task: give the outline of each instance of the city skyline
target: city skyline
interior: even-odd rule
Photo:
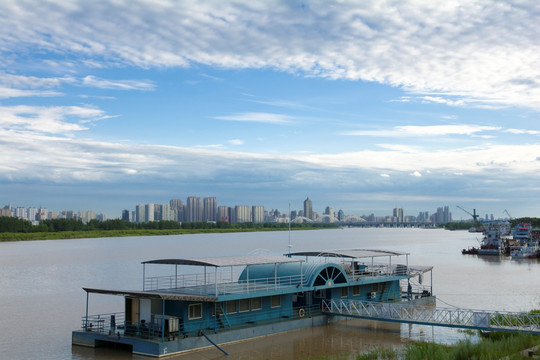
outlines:
[[[474,212],[480,221],[505,220],[513,217],[506,211],[505,217],[495,217],[493,213],[484,215],[476,213],[476,209],[468,210],[457,206],[464,214],[454,217],[448,205],[440,206],[434,211],[420,211],[417,215],[405,213],[404,208],[392,208],[391,215],[370,213],[358,214],[345,213],[342,209],[334,210],[334,206],[326,205],[324,211],[314,211],[311,199],[307,197],[303,202],[303,209],[299,210],[288,207],[287,211],[271,208],[267,208],[263,205],[220,205],[216,197],[201,198],[197,196],[188,196],[185,203],[181,198],[170,199],[167,204],[152,203],[135,205],[134,209],[123,209],[118,216],[110,218],[104,214],[91,210],[54,210],[41,206],[37,207],[33,206],[27,208],[11,204],[0,207],[0,216],[12,216],[28,220],[35,221],[53,218],[67,218],[82,219],[85,223],[93,219],[103,220],[116,219],[139,223],[164,220],[169,220],[181,222],[189,222],[224,221],[232,223],[245,222],[261,223],[266,222],[281,222],[290,219],[302,218],[312,220],[316,222],[331,222],[338,221],[354,223],[359,221],[395,223],[445,223],[455,221],[471,221]],[[466,212],[467,216],[463,216]]]
[[[165,203],[179,193],[218,197],[222,203],[253,203],[284,210],[292,200],[299,210],[308,193],[314,204],[327,204],[351,214],[382,213],[400,206],[414,214],[446,204],[504,217],[506,209],[514,218],[538,215],[540,159],[540,77],[538,33],[540,18],[540,3],[533,1],[494,2],[455,0],[442,5],[429,2],[332,1],[324,2],[268,1],[226,1],[202,3],[187,1],[27,1],[0,1],[0,199],[0,203],[14,202],[27,207],[42,203],[53,209],[90,209],[117,218],[127,204]]]

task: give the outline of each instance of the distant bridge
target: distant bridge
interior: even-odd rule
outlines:
[[[416,306],[405,303],[387,303],[351,300],[323,300],[323,313],[327,315],[343,316],[357,318],[384,321],[426,325],[471,329],[491,331],[501,331],[540,334],[540,314],[534,313],[490,311],[453,308],[441,308],[433,306]]]

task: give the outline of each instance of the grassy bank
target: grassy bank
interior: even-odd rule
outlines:
[[[72,239],[85,238],[120,237],[141,236],[177,235],[207,233],[221,233],[244,232],[267,231],[285,231],[289,229],[267,228],[235,228],[221,229],[215,228],[213,229],[140,229],[118,230],[95,230],[73,231],[47,232],[19,233],[0,233],[0,242],[13,241],[42,240]],[[293,228],[290,230],[309,230],[309,228]]]
[[[382,348],[378,348],[362,354],[357,355],[356,360],[376,360],[380,359],[401,360],[418,360],[435,359],[440,360],[493,359],[522,359],[529,358],[520,352],[540,344],[540,336],[527,334],[499,333],[493,333],[485,337],[478,343],[472,343],[468,340],[459,342],[451,346],[433,343],[423,342],[417,342],[409,344],[404,350],[398,350]]]

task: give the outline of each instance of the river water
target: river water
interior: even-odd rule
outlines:
[[[264,251],[277,255],[287,252],[289,237],[294,251],[357,248],[381,249],[409,252],[409,265],[433,265],[433,291],[438,299],[438,305],[490,310],[525,311],[540,308],[540,262],[536,260],[512,260],[508,257],[483,257],[461,254],[461,248],[476,245],[480,235],[461,231],[452,232],[438,229],[396,229],[354,228],[310,231],[211,234],[41,241],[0,243],[0,359],[130,359],[139,357],[121,351],[108,349],[90,349],[71,345],[71,331],[80,328],[86,305],[86,294],[81,287],[133,290],[142,290],[142,261],[154,259],[238,255]],[[216,348],[173,357],[173,359],[304,359],[333,354],[339,355],[356,353],[380,346],[399,347],[411,340],[423,340],[450,343],[471,336],[457,330],[424,326],[357,320],[350,320],[337,323],[225,346],[231,357],[224,357]],[[90,314],[122,311],[123,297],[95,295],[90,296]]]

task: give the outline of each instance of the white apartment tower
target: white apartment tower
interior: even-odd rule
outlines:
[[[252,219],[253,223],[264,223],[264,206],[253,206],[252,209]]]
[[[229,216],[229,207],[227,206],[218,206],[217,211],[217,220],[220,221],[224,221],[228,222],[230,221]]]
[[[203,221],[217,221],[217,198],[215,197],[208,197],[203,199],[203,207],[204,205],[203,214]]]
[[[251,213],[250,208],[249,206],[241,205],[242,206],[239,205],[235,206],[235,223],[238,223],[251,222]]]
[[[203,203],[200,197],[191,196],[187,198],[187,214],[185,214],[185,220],[188,222],[199,222],[203,221]]]

